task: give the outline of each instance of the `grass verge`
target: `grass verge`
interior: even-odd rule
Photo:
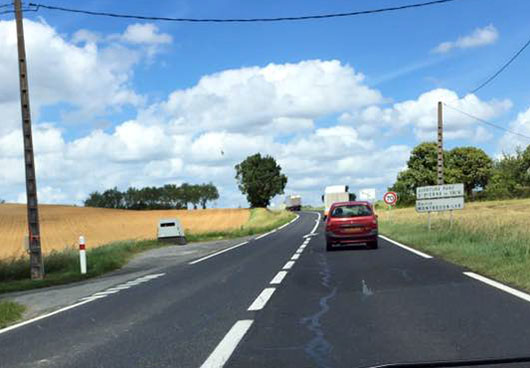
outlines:
[[[86,275],[80,275],[79,255],[77,249],[68,249],[61,251],[54,251],[44,256],[44,262],[46,275],[45,279],[33,281],[29,277],[29,261],[27,257],[14,259],[0,260],[0,294],[4,293],[52,286],[79,281],[98,276],[121,268],[136,254],[151,249],[168,245],[154,240],[142,240],[140,241],[126,241],[113,243],[95,248],[87,251],[88,271]],[[187,234],[188,242],[194,242],[235,238],[267,232],[288,222],[296,216],[292,213],[285,211],[276,212],[260,208],[252,209],[248,222],[240,228],[232,231],[214,232]]]
[[[431,232],[427,232],[427,225],[425,221],[418,222],[411,218],[407,221],[400,219],[391,222],[387,219],[380,222],[380,229],[381,233],[398,241],[468,268],[481,274],[513,286],[530,291],[530,274],[528,270],[530,266],[530,234],[526,232],[520,232],[509,226],[499,226],[494,222],[477,227],[473,227],[465,221],[455,224],[451,230],[447,219],[435,219]]]
[[[290,221],[296,217],[294,213],[286,211],[273,211],[262,208],[256,208],[251,210],[248,222],[236,230],[188,234],[187,237],[188,241],[194,242],[235,238],[254,235],[264,233],[272,230]]]
[[[22,315],[26,308],[26,307],[22,305],[8,300],[3,300],[5,301],[0,301],[0,329],[1,329],[21,319]]]

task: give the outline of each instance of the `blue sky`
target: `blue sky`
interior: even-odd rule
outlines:
[[[189,132],[186,145],[199,144],[202,136],[211,146],[223,134],[223,139],[235,142],[256,139],[256,149],[279,157],[290,178],[289,192],[299,192],[316,205],[324,184],[351,184],[356,190],[366,187],[376,187],[380,195],[404,165],[410,149],[423,140],[433,137],[422,95],[456,93],[455,104],[462,109],[511,129],[530,135],[530,96],[527,79],[530,73],[530,50],[523,54],[495,81],[466,100],[466,94],[499,68],[530,36],[530,24],[525,15],[530,13],[530,2],[523,0],[461,0],[446,4],[376,15],[298,22],[237,24],[199,24],[139,21],[78,15],[41,9],[38,13],[27,13],[27,20],[54,30],[51,39],[64,41],[64,47],[83,49],[88,44],[75,39],[75,33],[84,30],[99,36],[94,43],[102,60],[84,77],[95,83],[100,62],[110,63],[108,57],[125,66],[109,67],[122,89],[104,98],[123,100],[118,94],[125,91],[138,95],[121,102],[82,109],[85,101],[101,99],[98,88],[108,89],[105,85],[83,92],[83,98],[75,98],[66,92],[50,99],[46,94],[50,88],[60,89],[63,84],[42,80],[43,95],[37,93],[34,111],[35,123],[48,133],[59,132],[60,154],[40,157],[43,166],[60,171],[62,175],[46,172],[38,187],[47,188],[41,195],[43,201],[77,203],[92,190],[101,190],[106,185],[128,186],[133,185],[213,181],[220,184],[222,197],[218,206],[246,205],[244,199],[238,194],[231,169],[242,157],[246,149],[229,157],[195,159],[190,149],[161,151],[145,148],[152,156],[136,151],[129,161],[95,155],[90,163],[74,155],[72,149],[95,138],[94,131],[101,129],[112,146],[111,139],[126,121],[132,121],[166,135],[194,123],[194,106],[205,101],[197,86],[202,77],[221,74],[220,83],[225,86],[238,78],[221,73],[230,70],[239,72],[245,68],[264,69],[268,64],[300,66],[305,61],[337,61],[343,69],[365,78],[360,81],[351,81],[353,87],[360,85],[379,94],[379,98],[357,104],[354,100],[364,101],[366,91],[352,92],[350,102],[337,103],[337,108],[326,108],[342,97],[327,91],[329,102],[318,96],[319,109],[311,109],[311,102],[287,113],[283,110],[264,118],[252,106],[266,92],[249,88],[240,101],[248,106],[245,117],[267,125],[271,120],[283,118],[310,119],[300,124],[310,124],[285,134],[265,129],[279,129],[275,124],[263,129],[228,115],[235,108],[223,106],[200,118],[205,127]],[[45,4],[99,11],[178,17],[219,18],[273,17],[342,12],[407,4],[414,0],[252,2],[244,1],[159,1],[156,8],[151,1],[87,1],[77,4],[62,0],[41,0]],[[512,150],[516,144],[528,144],[486,127],[477,132],[477,124],[448,115],[454,136],[448,135],[445,146],[477,145],[493,156]],[[306,150],[311,143],[320,150],[334,140],[321,141],[319,137],[335,134],[340,126],[351,127],[352,142],[345,142],[345,149],[321,159]],[[55,56],[45,55],[46,50],[34,51],[28,39],[28,55],[33,56],[34,70],[30,69],[30,83],[40,85],[42,77],[32,73],[53,73]],[[23,200],[20,172],[13,169],[13,174],[0,177],[0,196],[9,200]],[[476,30],[489,30],[485,41],[437,53],[433,51],[440,44],[476,35]],[[155,27],[149,42],[127,39],[126,30],[134,24],[144,27],[151,23]],[[103,166],[109,170],[97,174],[98,179],[81,185],[73,179],[79,172],[74,163],[90,171]],[[139,170],[146,170],[173,160],[171,175],[160,175],[147,179],[138,177]],[[324,72],[311,86],[307,94],[319,93],[319,79],[335,82]],[[17,165],[16,153],[3,150],[5,165]],[[183,92],[175,106],[167,110],[172,92]],[[17,128],[15,120],[0,136],[7,140]],[[380,110],[374,119],[360,116],[371,108]],[[65,166],[44,161],[59,158],[72,163]],[[303,91],[290,97],[301,100],[307,97]],[[376,158],[392,156],[393,149],[399,151],[391,161]],[[1,16],[7,30],[12,17]],[[122,50],[105,57],[104,49]],[[225,126],[206,119],[226,119]],[[237,93],[237,83],[225,93]],[[215,115],[219,110],[225,114],[222,118]],[[340,173],[329,172],[335,165]],[[209,137],[208,133],[218,133],[217,138]],[[412,106],[401,106],[407,100]],[[202,173],[211,170],[211,177]],[[77,88],[83,89],[84,81]]]

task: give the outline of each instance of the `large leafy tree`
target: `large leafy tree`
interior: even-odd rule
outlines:
[[[242,193],[246,195],[248,201],[252,207],[266,207],[270,204],[270,200],[276,195],[283,194],[288,179],[285,175],[281,173],[281,168],[273,157],[267,155],[263,157],[258,153],[248,157],[243,161],[235,166],[236,172],[236,178],[238,186]]]
[[[463,183],[465,191],[468,197],[471,197],[473,189],[479,188],[485,188],[492,175],[493,161],[482,149],[474,147],[457,147],[450,151],[447,158],[447,164],[450,169],[452,181],[459,183]]]
[[[398,194],[399,199],[399,203],[405,205],[413,203],[415,199],[415,192],[417,187],[437,184],[437,144],[433,142],[427,142],[417,145],[412,151],[409,159],[407,162],[407,168],[399,173],[395,184],[388,189],[394,191]],[[453,182],[451,170],[447,166],[447,160],[444,160],[444,165],[445,181],[449,183]],[[447,157],[447,152],[444,152],[444,157]]]

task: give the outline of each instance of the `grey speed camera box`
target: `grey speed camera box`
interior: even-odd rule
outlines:
[[[184,232],[180,223],[178,219],[174,218],[169,218],[167,219],[162,219],[159,221],[157,238],[161,241],[175,243],[180,245],[184,245],[187,243]]]

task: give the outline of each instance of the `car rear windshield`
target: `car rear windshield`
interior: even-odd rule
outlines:
[[[368,206],[364,205],[345,205],[339,206],[334,208],[331,214],[331,217],[342,218],[351,217],[372,216],[372,211]]]

